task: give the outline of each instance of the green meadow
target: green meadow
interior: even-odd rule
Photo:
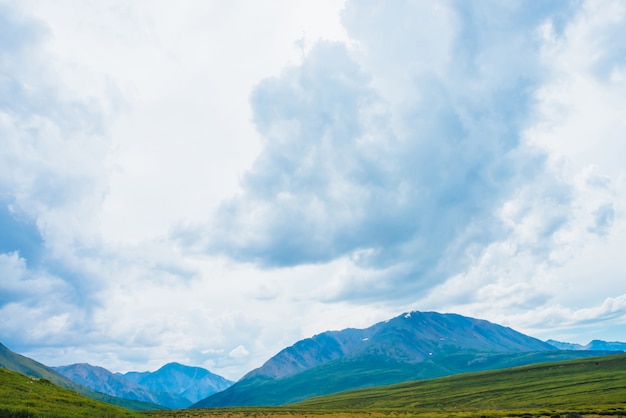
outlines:
[[[142,415],[120,407],[90,399],[74,391],[57,386],[47,379],[32,378],[0,367],[0,418],[63,417],[142,417]]]
[[[471,373],[424,381],[411,382],[390,386],[352,391],[309,400],[298,404],[299,407],[326,410],[360,409],[374,411],[450,412],[463,411],[468,412],[487,411],[491,414],[501,415],[498,411],[529,411],[535,414],[548,415],[573,411],[581,413],[612,413],[623,415],[626,407],[626,354],[562,362],[538,364],[486,372]]]

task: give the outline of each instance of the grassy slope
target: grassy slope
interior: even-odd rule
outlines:
[[[553,363],[546,363],[487,372],[471,373],[435,379],[346,392],[308,400],[291,406],[308,410],[345,410],[439,412],[450,411],[545,410],[560,411],[573,410],[586,412],[597,411],[624,411],[626,407],[626,354]]]
[[[45,379],[59,386],[79,393],[92,399],[134,410],[143,410],[164,409],[163,407],[148,403],[118,398],[97,392],[70,380],[61,375],[50,368],[32,359],[13,352],[0,343],[0,367],[32,377]]]
[[[125,409],[85,397],[73,391],[58,386],[45,379],[37,379],[12,371],[0,368],[0,416],[5,417],[86,417],[90,416],[105,417],[142,417],[138,414]]]

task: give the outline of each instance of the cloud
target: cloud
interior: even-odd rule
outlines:
[[[43,254],[44,248],[44,242],[37,226],[34,222],[18,212],[16,212],[12,205],[0,198],[0,229],[2,232],[0,235],[0,253],[9,253],[16,252],[26,260],[31,266],[38,264]]]
[[[104,164],[109,144],[104,134],[104,117],[97,105],[87,99],[81,100],[71,95],[47,64],[52,59],[43,46],[48,33],[41,22],[17,17],[11,10],[2,7],[3,30],[15,40],[11,48],[3,49],[3,58],[0,62],[0,73],[4,75],[0,86],[4,101],[0,109],[0,134],[4,143],[0,152],[0,194],[3,201],[11,204],[13,213],[19,213],[26,221],[36,224],[43,239],[49,245],[63,244],[70,247],[83,226],[93,207],[99,203],[106,188],[107,171]],[[62,245],[57,245],[55,250],[62,251]]]
[[[100,277],[91,273],[86,255],[94,252],[94,208],[98,206],[106,189],[107,171],[105,165],[108,143],[103,126],[106,115],[100,112],[98,105],[88,99],[75,96],[56,76],[49,62],[55,62],[44,46],[51,33],[43,22],[23,16],[15,9],[0,5],[0,39],[8,44],[0,52],[0,167],[0,223],[2,227],[0,242],[0,273],[3,277],[1,306],[3,322],[1,339],[18,334],[20,345],[45,340],[50,344],[68,343],[90,333],[88,325],[91,311],[96,305],[95,289],[101,288]]]
[[[229,352],[229,356],[235,358],[246,357],[250,354],[248,350],[242,345],[238,345],[238,346]]]
[[[261,154],[242,180],[242,193],[220,206],[213,224],[198,237],[198,231],[178,231],[180,241],[210,253],[223,253],[235,259],[268,267],[281,267],[349,258],[355,266],[336,298],[408,298],[462,270],[468,264],[468,248],[478,251],[508,231],[497,219],[498,208],[524,184],[544,170],[544,155],[519,141],[530,115],[533,93],[540,83],[540,38],[534,34],[550,15],[551,10],[498,6],[447,4],[432,5],[348,3],[342,17],[355,46],[349,48],[342,44],[320,43],[309,52],[302,64],[285,70],[280,76],[260,82],[251,98],[255,123],[264,140]]]
[[[620,252],[625,244],[624,197],[626,173],[615,158],[623,151],[623,137],[626,130],[622,118],[613,110],[626,107],[626,91],[623,83],[614,78],[624,67],[623,59],[612,53],[615,39],[621,39],[626,11],[620,2],[590,3],[583,4],[566,25],[555,30],[553,21],[547,20],[542,27],[541,65],[545,70],[543,81],[534,93],[534,105],[522,139],[529,146],[537,148],[546,156],[545,169],[524,184],[502,205],[498,216],[509,232],[488,245],[466,270],[433,289],[420,303],[429,306],[444,306],[469,315],[492,318],[497,322],[514,325],[534,335],[555,338],[557,334],[586,344],[585,338],[607,338],[626,321],[623,310],[623,296],[626,291],[622,278],[626,271]],[[598,60],[606,71],[598,72]]]

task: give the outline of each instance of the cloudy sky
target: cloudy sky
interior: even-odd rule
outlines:
[[[364,1],[340,0],[150,1],[0,0],[0,343],[51,366],[87,361],[113,371],[154,370],[171,360],[202,367],[235,380],[293,342],[326,330],[367,326],[410,310],[453,312],[501,323],[539,338],[585,343],[594,338],[626,341],[626,3],[619,1]]]

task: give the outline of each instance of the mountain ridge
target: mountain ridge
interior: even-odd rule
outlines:
[[[554,347],[533,337],[524,336],[508,327],[503,327],[485,320],[465,317],[457,314],[442,314],[435,312],[407,312],[386,321],[382,321],[363,329],[347,328],[340,331],[327,331],[299,341],[281,351],[258,368],[246,374],[242,379],[260,376],[274,378],[282,378],[336,359],[348,355],[356,355],[365,351],[369,354],[387,354],[391,351],[395,351],[393,358],[400,358],[409,362],[419,362],[426,358],[446,341],[454,344],[456,340],[462,339],[467,348],[475,349],[500,348],[506,351],[527,351],[530,346],[537,350],[553,350]],[[483,332],[495,333],[495,328],[500,329],[501,337],[499,341],[485,341],[486,335],[472,334],[461,334],[450,337],[450,328],[455,322],[457,329],[476,330],[479,325]],[[406,320],[432,326],[422,329],[399,325]],[[398,341],[403,341],[409,336],[416,344],[410,346],[406,344],[397,345]],[[385,340],[380,344],[374,341],[374,337]],[[390,327],[390,323],[400,326]]]
[[[584,345],[574,343],[562,342],[550,339],[546,341],[548,343],[559,349],[564,350],[590,350],[626,352],[626,343],[617,341],[611,342],[600,340],[591,340],[588,344]]]
[[[203,368],[188,366],[178,363],[169,363],[154,372],[143,372],[113,373],[104,368],[83,363],[79,363],[52,368],[71,380],[97,391],[120,398],[154,403],[172,409],[185,408],[202,399],[226,388],[234,383]]]

